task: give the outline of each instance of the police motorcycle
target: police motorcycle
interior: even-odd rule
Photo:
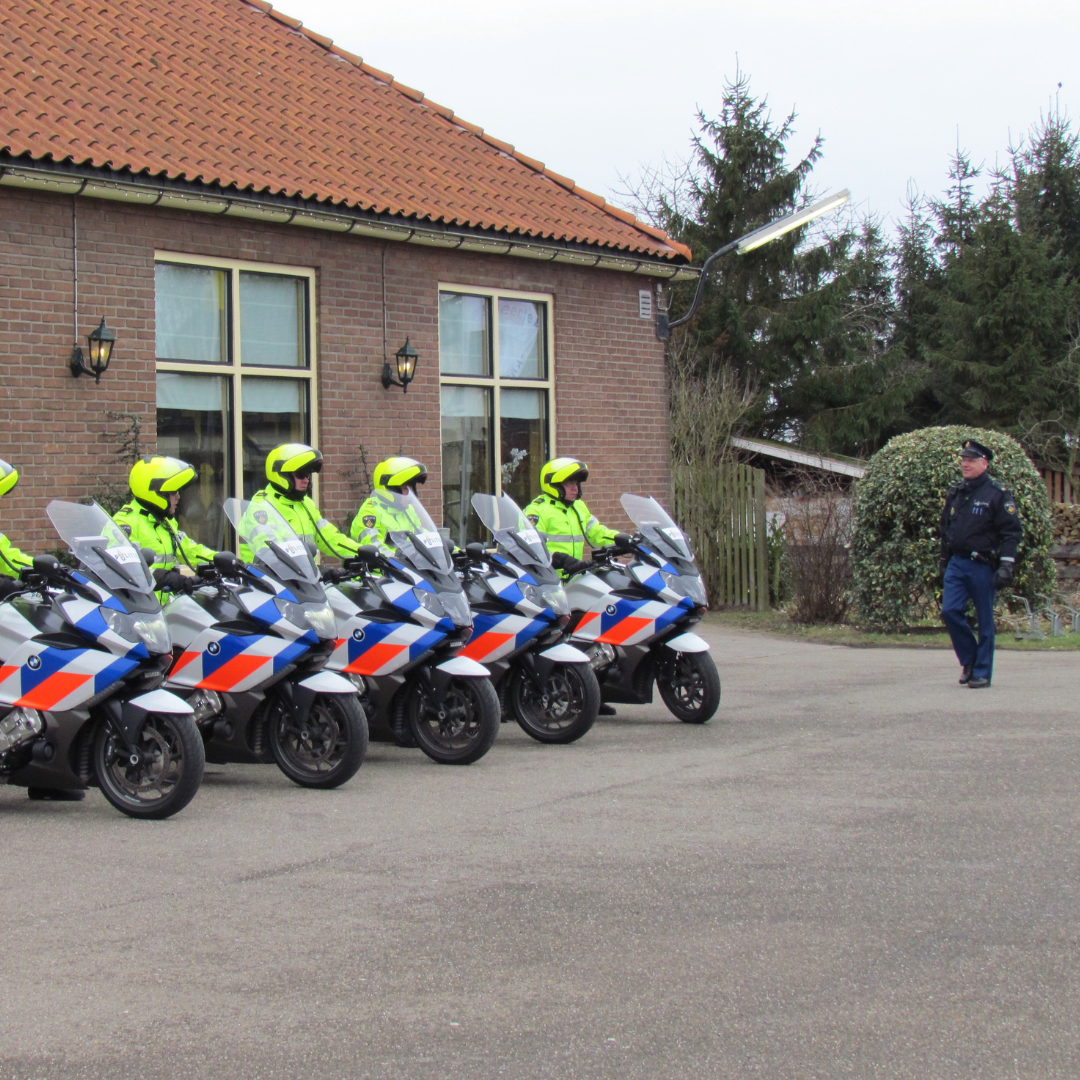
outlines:
[[[53,555],[38,555],[20,577],[24,587],[0,604],[0,782],[51,792],[97,786],[114,807],[131,818],[164,819],[184,809],[199,788],[204,768],[203,746],[187,702],[162,688],[171,659],[170,640],[147,562],[100,506],[52,501],[47,515],[77,561],[78,569],[65,568]]]
[[[302,787],[328,789],[346,783],[362,765],[368,742],[367,723],[351,682],[324,669],[334,646],[335,624],[309,548],[271,504],[230,498],[225,501],[224,511],[242,541],[251,565],[245,565],[231,552],[218,552],[212,564],[201,564],[188,593],[180,593],[166,605],[164,613],[173,638],[175,655],[168,686],[190,702],[211,763],[275,763],[290,780]]]
[[[342,569],[326,568],[327,594],[336,619],[338,644],[327,666],[353,680],[373,726],[388,730],[399,746],[418,746],[437,763],[465,765],[477,761],[489,750],[500,728],[500,706],[486,667],[462,653],[474,623],[460,580],[455,573],[449,548],[417,497],[407,491],[393,495],[387,509],[391,521],[403,526],[386,533],[392,556],[369,544],[361,549],[359,556],[344,560]]]
[[[706,641],[689,630],[699,622],[707,607],[706,595],[687,537],[654,499],[623,493],[620,503],[639,531],[633,536],[620,533],[613,545],[593,551],[593,568],[568,581],[566,590],[572,611],[572,641],[589,654],[605,702],[650,704],[654,684],[667,708],[682,722],[699,724],[708,721],[716,713],[721,697],[720,680]]]
[[[489,667],[504,716],[512,715],[525,732],[541,743],[568,743],[580,738],[593,726],[600,704],[600,689],[588,656],[567,643],[570,609],[565,592],[542,539],[511,497],[473,494],[472,506],[495,541],[496,549],[488,552],[482,543],[469,544],[455,559],[473,615],[473,633],[461,654]]]

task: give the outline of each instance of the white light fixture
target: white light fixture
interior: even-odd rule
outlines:
[[[823,198],[796,212],[741,237],[737,242],[737,250],[740,255],[756,249],[805,224],[845,204],[850,198],[849,189],[844,189],[837,193]]]

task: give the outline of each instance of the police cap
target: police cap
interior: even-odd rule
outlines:
[[[993,453],[989,448],[974,440],[966,440],[960,452],[960,457],[973,458],[984,458],[988,462],[992,461]]]

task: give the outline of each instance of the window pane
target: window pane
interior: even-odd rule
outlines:
[[[155,265],[156,353],[158,359],[224,363],[228,360],[226,321],[227,271],[162,263]]]
[[[500,448],[502,489],[523,508],[540,492],[538,471],[548,458],[546,390],[502,389],[500,396]]]
[[[306,379],[244,378],[242,382],[243,476],[243,498],[249,498],[266,483],[265,464],[266,455],[276,446],[290,442],[307,442],[309,429]]]
[[[307,366],[306,331],[306,279],[259,273],[240,272],[240,310],[241,362],[246,365],[260,365],[294,367]]]
[[[450,531],[451,539],[461,547],[467,542],[484,539],[484,530],[471,508],[471,497],[474,492],[492,492],[491,391],[485,388],[465,386],[442,386],[442,437],[443,523]]]
[[[440,369],[443,374],[487,376],[491,374],[490,355],[490,301],[487,297],[445,293],[440,295]]]
[[[499,368],[501,377],[542,379],[546,377],[545,349],[544,344],[545,304],[539,302],[499,298]]]
[[[201,543],[218,550],[226,546],[225,521],[222,511],[223,501],[227,494],[229,380],[222,377],[161,372],[157,376],[157,453],[183,459],[195,468],[197,479],[183,490],[177,516],[178,526]]]

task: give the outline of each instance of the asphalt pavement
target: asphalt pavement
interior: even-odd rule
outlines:
[[[272,766],[210,766],[196,801],[167,823],[126,820],[94,790],[82,804],[31,803],[21,789],[0,787],[2,950],[0,962],[0,1079],[136,1078],[452,1080],[494,1077],[659,1080],[718,1078],[1074,1078],[1080,1076],[1080,814],[1080,660],[1077,653],[999,653],[993,689],[975,692],[956,686],[956,663],[947,652],[833,648],[708,628],[724,686],[720,714],[703,728],[676,723],[661,706],[624,707],[571,747],[544,747],[506,724],[488,757],[468,768],[437,766],[416,751],[376,743],[355,780],[333,793],[298,789]]]

